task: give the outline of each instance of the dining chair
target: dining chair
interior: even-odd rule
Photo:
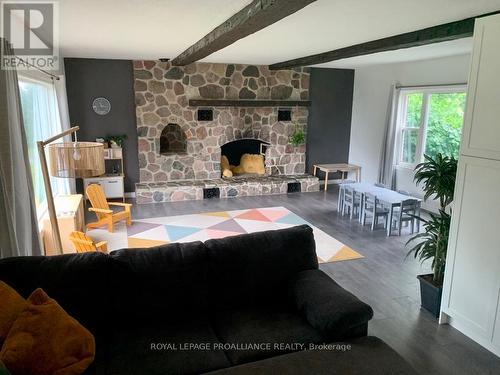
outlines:
[[[370,193],[365,193],[364,196],[362,214],[362,225],[364,226],[366,223],[366,216],[368,213],[372,220],[371,223],[371,230],[373,231],[378,224],[378,219],[381,217],[385,217],[384,228],[387,228],[388,222],[389,210],[382,205],[379,201],[376,196]]]
[[[408,222],[411,226],[411,234],[415,233],[414,232],[415,222],[416,218],[415,216],[417,212],[418,206],[418,200],[412,199],[408,199],[401,202],[397,210],[393,211],[393,217],[391,225],[392,230],[392,224],[395,224],[395,226],[398,230],[398,235],[401,236],[402,224]]]
[[[349,184],[357,182],[353,180],[345,180],[345,181],[339,184],[338,204],[337,211],[340,212],[341,212],[343,206],[344,192],[344,188]]]
[[[347,185],[344,189],[344,193],[342,209],[342,216],[344,216],[347,208],[347,213],[348,213],[351,220],[352,220],[355,214],[359,212],[361,200],[360,194],[355,192],[356,191],[352,188]]]

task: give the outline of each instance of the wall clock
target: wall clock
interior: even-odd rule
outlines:
[[[92,104],[92,107],[95,113],[99,115],[105,115],[109,113],[111,109],[111,105],[109,100],[103,97],[97,97],[99,98],[95,98]]]

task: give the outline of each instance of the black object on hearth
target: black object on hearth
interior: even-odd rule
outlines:
[[[287,184],[287,193],[292,193],[301,192],[301,183],[299,182],[291,182]]]
[[[220,198],[220,189],[217,187],[213,187],[215,188],[204,188],[203,191],[203,198],[205,199]]]

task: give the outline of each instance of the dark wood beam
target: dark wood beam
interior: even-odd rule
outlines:
[[[232,16],[227,20],[172,60],[172,64],[180,66],[189,64],[199,60],[233,43],[238,40],[258,31],[298,11],[316,0],[255,0],[247,6]]]
[[[290,100],[246,100],[214,99],[189,99],[189,106],[194,107],[262,107],[294,107],[298,106],[303,107],[309,107],[311,104],[311,102],[306,100],[296,100],[298,101]]]
[[[449,41],[472,36],[473,35],[475,19],[481,17],[499,13],[498,11],[482,15],[419,30],[380,39],[343,48],[273,64],[268,67],[272,70],[287,69],[296,67],[309,66],[333,61],[348,58],[376,53],[420,46],[435,43]]]

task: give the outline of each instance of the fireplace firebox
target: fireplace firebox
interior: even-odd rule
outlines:
[[[229,142],[221,146],[221,154],[226,156],[230,164],[236,166],[240,164],[240,159],[243,154],[260,154],[264,155],[267,149],[270,145],[270,143],[257,139],[244,138]]]

